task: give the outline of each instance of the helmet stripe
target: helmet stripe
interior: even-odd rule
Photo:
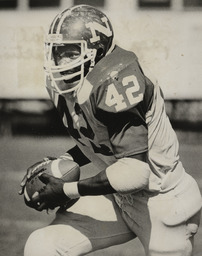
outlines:
[[[67,13],[64,13],[62,17],[61,17],[59,22],[57,26],[56,33],[56,34],[60,33],[61,27],[65,18],[67,17],[68,14],[69,16],[69,12],[65,12]]]
[[[68,15],[74,10],[78,8],[78,6],[73,6],[75,7],[71,7],[71,8],[66,10],[61,13],[60,20],[57,26],[56,33],[59,34],[61,29],[61,27],[63,23],[63,22]]]
[[[56,32],[57,34],[60,33],[61,27],[63,23],[65,18],[69,15],[72,10],[76,8],[74,7],[70,9],[67,9],[65,12],[61,13],[62,15],[60,18],[60,20],[57,27]]]
[[[51,25],[50,32],[52,34],[53,34],[55,26],[56,23],[60,16],[60,14],[58,14],[53,21]]]

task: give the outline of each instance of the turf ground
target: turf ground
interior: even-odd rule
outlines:
[[[65,152],[72,144],[71,139],[60,137],[42,137],[38,138],[34,137],[27,137],[22,136],[18,137],[0,137],[0,162],[1,170],[0,189],[1,195],[0,202],[1,206],[0,217],[0,255],[5,256],[23,256],[23,247],[27,237],[32,231],[49,223],[53,219],[54,214],[39,213],[25,206],[22,198],[18,196],[19,184],[27,167],[43,157],[48,155],[57,156]],[[198,182],[201,192],[202,188],[202,133],[184,132],[177,131],[177,133],[180,143],[180,155],[186,169]],[[126,244],[109,248],[103,251],[90,254],[98,256],[104,255],[117,256],[121,255],[128,256],[144,256],[142,247],[138,240],[136,241],[132,241]],[[202,256],[202,226],[201,226],[195,240],[195,245],[194,256]]]

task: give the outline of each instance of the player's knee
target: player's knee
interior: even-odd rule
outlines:
[[[40,239],[39,240],[40,235],[38,230],[36,231],[35,231],[31,234],[27,240],[27,241],[25,245],[24,252],[24,256],[31,256],[38,255],[38,252],[36,252],[36,248],[37,249],[41,250],[39,248],[40,245],[38,243]]]
[[[25,245],[24,256],[61,256],[59,255],[77,256],[84,255],[92,251],[92,246],[90,241],[78,231],[73,229],[72,227],[64,226],[60,226],[54,225],[56,226],[50,226],[34,231],[29,237]]]
[[[44,251],[48,248],[51,249],[48,247],[46,245],[46,237],[44,235],[42,230],[36,230],[30,235],[25,245],[24,252],[24,256],[40,256],[49,255],[52,256],[49,254],[46,253],[48,252]]]

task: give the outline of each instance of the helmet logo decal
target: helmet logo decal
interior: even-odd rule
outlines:
[[[96,42],[100,40],[100,35],[99,37],[96,33],[96,31],[98,31],[109,37],[112,36],[112,32],[109,25],[108,21],[106,17],[102,17],[101,19],[105,24],[106,26],[100,24],[96,22],[91,22],[86,24],[86,27],[89,28],[90,28],[92,34],[92,38],[90,38],[90,42],[92,43]]]

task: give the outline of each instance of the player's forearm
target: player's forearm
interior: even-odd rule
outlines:
[[[114,193],[116,192],[121,193],[130,193],[138,191],[145,188],[149,184],[150,168],[147,163],[137,159],[133,158],[122,158],[113,164],[109,166],[106,170],[101,172],[97,175],[87,179],[82,180],[78,182],[67,184],[65,186],[64,192],[68,197],[73,198],[89,195],[102,195]]]
[[[81,196],[92,195],[102,195],[111,194],[116,192],[112,187],[110,184],[106,174],[106,171],[103,171],[98,174],[97,175],[87,179],[82,180],[78,182],[78,189],[79,193]]]
[[[120,159],[105,170],[101,172],[95,176],[78,182],[78,191],[81,196],[90,195],[103,195],[118,192],[124,193],[128,193],[139,190],[143,188],[148,184],[149,180],[150,170],[149,165],[145,162],[146,154],[142,152],[142,154],[132,156],[128,158],[124,158]]]
[[[100,195],[111,194],[115,192],[116,192],[112,187],[110,184],[106,175],[106,171],[103,171],[98,174],[98,175],[76,182],[64,183],[63,187],[63,191],[66,195],[69,198],[73,199],[78,198],[82,196],[95,195]]]

